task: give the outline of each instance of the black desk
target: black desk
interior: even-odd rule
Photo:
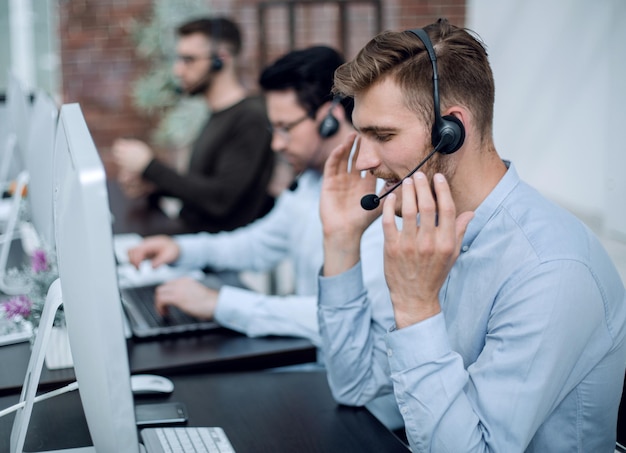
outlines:
[[[183,336],[162,340],[140,341],[128,340],[128,349],[131,374],[143,373],[174,374],[201,370],[211,372],[254,370],[312,362],[316,361],[316,349],[308,340],[295,338],[282,337],[250,338],[224,329],[214,333],[189,336]],[[30,346],[27,342],[0,347],[0,395],[20,393],[30,356]],[[75,377],[73,369],[49,370],[44,366],[41,377],[40,388],[47,388],[74,381]]]
[[[324,372],[251,372],[232,374],[195,374],[171,377],[175,384],[175,392],[166,398],[144,397],[138,403],[169,401],[180,401],[186,403],[189,414],[189,426],[223,426],[237,453],[305,453],[309,452],[332,453],[393,453],[410,451],[365,409],[339,406],[332,400]],[[28,450],[69,448],[89,445],[90,441],[77,392],[36,403],[26,444]],[[10,432],[14,416],[0,418],[0,453],[8,452]],[[17,402],[18,396],[0,397],[0,407],[6,407]]]

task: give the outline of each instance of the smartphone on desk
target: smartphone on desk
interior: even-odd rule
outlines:
[[[180,402],[168,402],[166,403],[142,404],[135,405],[135,413],[136,423],[138,427],[154,426],[175,425],[187,423],[188,418],[186,406]]]

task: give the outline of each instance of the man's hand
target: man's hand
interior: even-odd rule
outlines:
[[[430,185],[423,172],[419,172],[404,180],[402,186],[402,229],[398,230],[395,220],[395,212],[396,195],[390,194],[383,204],[383,214],[385,274],[394,309],[396,327],[402,328],[424,320],[440,312],[439,292],[452,267],[459,255],[463,237],[469,223],[473,217],[473,212],[464,212],[457,217],[455,205],[448,184],[443,175],[437,173],[434,177],[435,200]],[[419,211],[419,226],[416,220]]]
[[[118,182],[122,190],[126,196],[133,199],[145,197],[156,190],[156,186],[142,178],[141,175],[123,170],[118,170]]]
[[[147,237],[138,245],[129,249],[128,254],[130,263],[139,268],[140,263],[146,259],[150,259],[154,269],[164,264],[168,264],[177,260],[180,254],[180,248],[176,241],[170,237],[165,235],[156,235],[158,236]]]
[[[167,316],[169,306],[174,306],[188,314],[197,318],[209,320],[213,319],[217,303],[218,291],[207,287],[203,285],[199,282],[189,277],[183,277],[163,284],[157,287],[155,293],[155,305],[158,313],[163,316]]]
[[[121,171],[141,175],[150,162],[154,157],[154,153],[147,144],[139,140],[133,139],[117,139],[112,146],[112,152],[114,160]]]
[[[350,152],[356,135],[352,133],[345,142],[332,151],[325,164],[320,203],[320,214],[323,226],[325,258],[323,272],[326,276],[336,275],[347,270],[356,264],[360,258],[360,242],[362,234],[367,228],[382,212],[381,208],[371,211],[364,210],[359,203],[364,195],[375,192],[376,188],[376,178],[368,172],[363,178],[354,165],[358,154],[358,147],[353,157],[349,171]]]

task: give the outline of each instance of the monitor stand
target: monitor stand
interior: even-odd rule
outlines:
[[[62,297],[60,280],[56,279],[51,285],[48,291],[33,348],[30,358],[20,399],[20,403],[24,403],[23,407],[17,410],[15,417],[10,440],[10,453],[24,453],[23,449],[36,394],[44,362],[45,354],[48,345],[56,311],[62,303]],[[96,453],[95,447],[85,447],[50,451],[41,453]]]

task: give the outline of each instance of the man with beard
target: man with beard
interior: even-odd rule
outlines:
[[[613,452],[615,445],[616,423],[626,364],[626,304],[624,286],[610,258],[588,228],[568,212],[550,202],[520,179],[513,164],[500,158],[493,142],[494,81],[485,48],[475,35],[443,19],[422,29],[383,33],[370,41],[357,56],[335,72],[335,92],[354,98],[353,122],[361,143],[349,171],[351,137],[330,155],[325,166],[320,205],[324,234],[324,260],[319,292],[320,330],[332,392],[341,403],[359,406],[380,395],[392,391],[404,420],[408,439],[414,452]],[[362,283],[360,238],[369,224],[382,214],[384,237],[384,270],[395,318],[383,336],[371,328],[371,308],[379,304]],[[386,179],[386,187],[375,196],[375,177]],[[395,226],[397,216],[402,216],[402,228]]]
[[[191,230],[214,232],[233,230],[265,215],[273,205],[273,197],[268,194],[268,186],[274,167],[274,156],[270,147],[271,135],[262,96],[250,96],[239,79],[237,71],[237,59],[241,51],[241,34],[236,24],[227,18],[218,17],[197,19],[178,27],[177,55],[173,70],[180,83],[181,90],[191,96],[203,96],[210,111],[210,118],[193,144],[187,173],[183,175],[157,159],[148,145],[136,139],[117,139],[112,147],[114,159],[119,168],[119,181],[126,194],[131,197],[152,196],[168,196],[180,199],[182,203],[180,217]]]

